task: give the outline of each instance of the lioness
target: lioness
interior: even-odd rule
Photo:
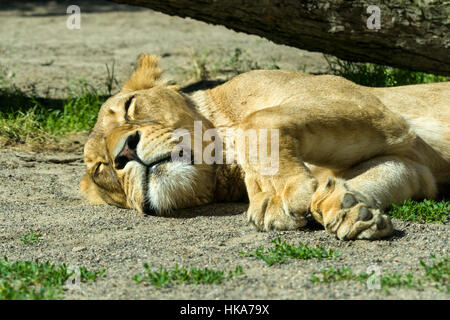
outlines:
[[[314,76],[295,71],[250,71],[212,89],[198,91],[188,95],[160,82],[161,70],[158,65],[158,57],[143,54],[138,57],[136,69],[120,91],[105,102],[99,112],[97,122],[83,151],[87,172],[80,184],[82,193],[94,204],[109,204],[125,208],[133,208],[144,214],[165,215],[176,209],[202,205],[214,202],[249,200],[247,218],[260,230],[290,230],[304,227],[307,213],[340,239],[377,239],[391,235],[393,228],[391,221],[383,212],[386,207],[409,198],[432,198],[437,195],[439,186],[450,182],[450,82],[387,88],[370,88],[357,85],[341,77],[329,75]],[[195,154],[195,150],[177,149],[180,139],[175,139],[173,133],[181,128],[193,134],[195,121],[202,121],[201,134],[214,127],[223,136],[230,127],[240,132],[263,129],[278,130],[277,171],[269,175],[261,173],[264,163],[250,161],[252,154],[248,137],[235,150],[244,161],[223,164],[200,161],[189,162],[173,160],[173,151]],[[195,141],[201,152],[212,142],[197,137]]]

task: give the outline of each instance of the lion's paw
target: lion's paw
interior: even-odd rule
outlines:
[[[367,200],[361,195],[355,192],[350,191],[344,182],[334,179],[328,180],[326,186],[317,190],[313,197],[311,208],[313,215],[318,216],[319,214],[325,228],[329,233],[335,234],[340,240],[363,239],[379,239],[391,235],[394,229],[390,219],[387,215],[383,214],[381,210],[371,207]]]
[[[300,228],[307,224],[307,220],[306,216],[309,211],[312,196],[317,184],[317,180],[299,175],[294,175],[288,178],[275,176],[268,178],[258,177],[253,177],[246,175],[246,183],[248,190],[253,190],[249,194],[249,207],[247,213],[247,217],[249,222],[255,225],[257,229],[262,231],[281,230],[292,230]]]
[[[335,234],[340,240],[363,239],[377,239],[392,235],[393,227],[390,218],[377,209],[367,207],[364,203],[359,203],[350,208],[343,208],[334,213],[332,217],[325,223],[325,229],[329,232]],[[350,198],[351,194],[348,193],[345,195]]]
[[[253,224],[258,230],[262,231],[285,230],[292,230],[297,229],[306,225],[307,221],[304,215],[297,215],[290,212],[286,206],[283,206],[283,201],[281,197],[267,192],[263,192],[256,194],[252,197],[247,213],[247,218],[248,222]]]

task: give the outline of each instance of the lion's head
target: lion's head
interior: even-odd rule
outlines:
[[[136,70],[118,93],[107,100],[100,109],[97,122],[85,146],[84,155],[87,172],[80,184],[81,192],[94,204],[109,204],[121,207],[137,209],[140,213],[165,214],[174,209],[195,206],[212,202],[214,190],[214,166],[203,163],[197,164],[176,159],[190,159],[182,154],[174,158],[173,153],[188,152],[176,148],[180,141],[173,134],[175,130],[182,128],[192,134],[195,121],[202,121],[203,130],[211,128],[212,124],[196,111],[188,97],[178,91],[175,87],[165,85],[159,82],[161,71],[158,65],[158,57],[144,54],[138,57]]]

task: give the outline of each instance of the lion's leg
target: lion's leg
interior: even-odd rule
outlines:
[[[282,230],[295,229],[306,224],[306,218],[311,202],[312,196],[317,187],[317,182],[303,161],[340,169],[344,169],[376,155],[388,152],[393,153],[410,145],[413,134],[407,124],[395,115],[373,109],[362,110],[359,105],[346,105],[339,110],[333,109],[333,105],[296,107],[285,105],[261,110],[248,116],[238,127],[245,132],[249,130],[274,129],[280,131],[276,147],[279,152],[276,171],[270,174],[262,173],[268,166],[259,162],[251,163],[250,158],[256,154],[260,154],[261,140],[254,151],[248,145],[258,139],[251,139],[238,148],[242,167],[245,173],[245,181],[250,202],[247,214],[248,220],[261,230]],[[266,149],[271,151],[272,143]]]
[[[384,209],[393,203],[399,203],[410,198],[433,198],[437,192],[436,184],[433,176],[428,168],[418,163],[399,156],[386,156],[372,159],[364,162],[351,169],[345,171],[339,174],[340,178],[328,178],[326,182],[322,183],[313,196],[311,211],[314,218],[323,225],[328,232],[336,234],[339,239],[376,239],[391,235],[393,229],[392,224],[388,216],[382,213]]]

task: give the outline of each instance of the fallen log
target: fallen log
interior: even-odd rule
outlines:
[[[145,7],[171,15],[191,18],[214,24],[220,24],[235,30],[264,37],[275,42],[311,51],[317,51],[334,55],[344,60],[370,62],[425,72],[450,76],[450,2],[441,0],[381,0],[377,1],[365,0],[346,1],[342,0],[220,0],[109,0],[115,2]]]

